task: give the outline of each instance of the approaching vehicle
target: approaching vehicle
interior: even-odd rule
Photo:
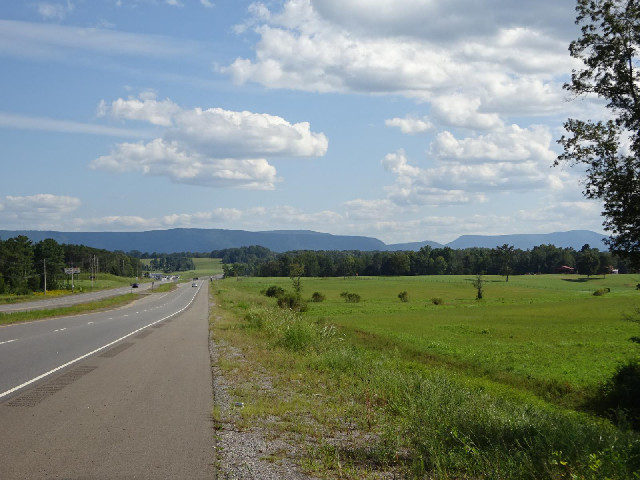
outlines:
[[[130,286],[133,288],[138,288],[139,286],[139,284],[138,283],[134,283]]]
[[[193,282],[192,285],[192,287],[197,287],[198,286],[197,283]]]

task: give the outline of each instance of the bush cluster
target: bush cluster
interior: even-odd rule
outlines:
[[[409,300],[408,292],[407,291],[403,291],[398,294],[398,298],[403,302],[408,302]]]
[[[322,293],[318,292],[314,292],[312,295],[312,302],[319,303],[317,302],[322,302],[324,301],[326,297]]]
[[[308,304],[300,297],[299,293],[288,292],[281,287],[273,285],[262,292],[265,296],[277,299],[277,305],[282,308],[293,310],[293,311],[304,312],[308,310]]]
[[[340,294],[341,297],[345,299],[346,302],[351,303],[359,303],[362,297],[358,294],[345,291]]]
[[[602,288],[597,290],[592,294],[595,296],[601,296],[605,294],[610,292],[610,288],[606,287],[607,288]]]
[[[281,287],[274,285],[267,288],[264,293],[267,297],[277,297],[284,294],[285,290]]]

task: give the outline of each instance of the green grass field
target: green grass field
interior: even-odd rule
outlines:
[[[477,301],[471,277],[447,276],[330,279],[302,278],[303,298],[310,299],[314,291],[327,297],[322,303],[308,303],[309,309],[298,318],[283,318],[290,314],[273,307],[276,301],[259,294],[272,284],[291,290],[290,278],[253,278],[229,279],[217,284],[222,305],[236,320],[226,319],[214,334],[251,352],[277,377],[306,378],[307,389],[320,388],[324,403],[304,407],[327,419],[346,410],[366,428],[376,430],[382,439],[373,462],[398,467],[408,476],[434,478],[633,478],[640,473],[640,441],[635,433],[627,433],[587,413],[585,405],[601,383],[609,379],[620,364],[638,356],[639,348],[629,338],[639,335],[638,325],[623,318],[640,305],[639,276],[617,275],[589,279],[573,276],[546,275],[511,277],[508,284],[503,277],[485,277],[484,300]],[[389,444],[396,453],[406,448],[411,452],[404,463],[389,458]],[[361,295],[360,303],[347,303],[339,294],[346,291]],[[363,474],[353,453],[354,479]],[[331,477],[331,461],[326,461],[321,471]],[[409,302],[401,302],[398,293],[407,290]],[[610,288],[603,296],[593,296],[594,290]],[[431,299],[440,297],[444,303],[436,306]],[[264,416],[275,413],[263,405]]]
[[[194,277],[206,277],[224,273],[223,272],[221,259],[203,258],[193,258],[196,269],[184,272],[179,272],[180,279],[184,281],[189,280]]]
[[[542,275],[535,276],[511,277],[508,283],[501,277],[485,277],[484,300],[477,301],[470,277],[445,276],[331,279],[303,279],[303,297],[309,298],[315,290],[327,296],[323,303],[309,303],[309,310],[305,315],[318,318],[328,318],[357,342],[383,348],[392,346],[406,357],[469,368],[483,375],[499,379],[520,378],[522,383],[565,384],[564,389],[569,390],[593,386],[610,377],[617,365],[637,355],[638,349],[628,338],[638,334],[637,326],[622,318],[640,304],[640,292],[636,291],[637,276],[618,275],[581,281],[579,277],[569,276]],[[239,288],[255,294],[273,284],[290,289],[290,279],[254,279],[237,282]],[[358,293],[362,299],[360,303],[347,303],[339,296],[342,291]],[[408,291],[410,302],[403,303],[397,298],[400,291]],[[612,291],[602,296],[593,296],[594,290],[607,287]],[[442,298],[444,305],[434,305],[431,298]]]

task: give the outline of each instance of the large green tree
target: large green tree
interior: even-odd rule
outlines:
[[[10,287],[12,292],[24,294],[37,287],[39,280],[35,275],[34,266],[34,248],[30,239],[25,236],[21,235],[9,239],[4,242],[3,260],[2,265],[4,278]]]
[[[515,253],[515,247],[507,244],[502,244],[504,245],[496,247],[494,251],[497,264],[498,264],[498,269],[500,274],[506,276],[506,282],[508,282],[510,273],[512,272],[512,266],[513,260]]]
[[[585,197],[603,200],[604,227],[611,234],[608,244],[612,250],[622,256],[627,256],[636,267],[640,267],[640,77],[638,73],[638,49],[640,45],[640,8],[636,0],[578,0],[576,8],[576,24],[581,27],[581,37],[570,43],[569,54],[583,62],[583,68],[573,71],[570,82],[564,85],[567,90],[577,95],[597,96],[607,102],[608,118],[595,122],[590,120],[568,119],[564,126],[567,132],[559,141],[564,150],[555,163],[580,164],[586,166]]]
[[[576,265],[580,274],[590,276],[595,274],[599,271],[600,265],[600,257],[597,249],[593,249],[587,244],[582,247],[582,248],[577,257]]]
[[[40,278],[40,288],[44,289],[45,285],[45,273],[46,271],[47,285],[47,289],[54,289],[58,287],[58,281],[64,277],[64,270],[65,266],[64,257],[64,247],[56,242],[54,239],[44,239],[36,244],[34,250],[34,265],[37,272],[42,274]]]

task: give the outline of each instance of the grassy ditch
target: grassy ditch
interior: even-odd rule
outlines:
[[[177,284],[173,282],[171,283],[165,283],[153,288],[153,292],[156,293],[160,293],[169,292],[174,290],[177,288]]]
[[[0,311],[0,325],[5,325],[25,322],[43,319],[45,318],[76,315],[114,308],[125,305],[136,299],[140,298],[138,294],[126,294],[97,301],[72,306],[49,309],[34,310],[6,313]]]
[[[339,291],[348,289],[343,286],[322,289],[328,299],[336,293],[335,305],[313,305],[305,315],[274,307],[273,301],[257,293],[265,286],[231,280],[218,283],[216,298],[222,309],[212,324],[213,338],[242,350],[248,362],[241,367],[233,359],[221,360],[220,367],[237,381],[233,399],[245,405],[238,428],[248,428],[256,422],[269,427],[273,435],[304,447],[306,454],[297,459],[307,472],[326,478],[377,478],[391,474],[405,478],[562,479],[617,479],[640,478],[640,435],[595,417],[549,403],[528,390],[462,369],[452,369],[443,363],[422,361],[416,356],[406,355],[402,340],[409,324],[396,318],[395,337],[387,333],[383,349],[378,339],[370,344],[354,335],[346,319],[357,322],[361,330],[381,321],[362,314],[363,304],[352,306],[341,302],[339,308],[351,313],[335,315],[342,325],[330,316],[316,314],[324,309],[338,310]],[[407,304],[397,299],[397,284],[383,290],[377,281],[359,289],[363,299],[372,298],[381,319],[381,309],[392,315]],[[255,379],[267,373],[274,388],[262,389]],[[460,294],[455,287],[435,292],[440,298]],[[543,285],[538,288],[555,297],[558,290]],[[538,291],[536,304],[551,301]],[[568,286],[568,295],[579,295],[573,285]],[[427,299],[438,286],[429,284]],[[422,303],[420,309],[441,308]],[[389,302],[382,302],[386,289]],[[315,283],[308,290],[320,290]]]

